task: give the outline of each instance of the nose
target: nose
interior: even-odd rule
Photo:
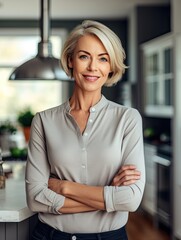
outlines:
[[[91,71],[95,71],[97,68],[97,64],[96,59],[92,58],[93,59],[90,59],[88,66],[88,70]]]

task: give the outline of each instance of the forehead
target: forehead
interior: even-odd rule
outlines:
[[[107,52],[103,44],[100,39],[96,36],[91,34],[87,34],[83,36],[79,38],[79,39],[76,45],[75,51],[78,50],[76,51],[83,50],[90,51],[92,50],[97,51],[95,50],[99,51],[107,53]]]

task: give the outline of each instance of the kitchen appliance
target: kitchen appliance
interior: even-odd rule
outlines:
[[[169,145],[164,144],[159,146],[158,146],[156,154],[154,157],[154,161],[156,166],[156,214],[156,222],[157,224],[161,223],[165,226],[170,230],[172,229],[172,223],[173,221],[172,216],[173,208],[172,210],[173,195],[172,191],[173,187],[172,186],[172,178],[173,180],[172,173],[172,147]]]

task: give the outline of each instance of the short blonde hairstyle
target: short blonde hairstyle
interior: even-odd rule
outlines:
[[[111,86],[115,84],[121,79],[124,72],[127,67],[124,63],[125,57],[125,53],[120,40],[118,36],[110,29],[106,26],[101,23],[97,22],[98,21],[85,20],[81,24],[74,28],[72,32],[70,34],[64,45],[61,56],[61,63],[62,67],[68,76],[73,77],[72,74],[72,69],[68,67],[68,62],[71,57],[72,57],[78,41],[81,37],[87,34],[92,34],[98,37],[99,40],[101,41],[105,48],[110,58],[110,63],[112,72],[110,74],[107,80],[104,85],[107,86]]]

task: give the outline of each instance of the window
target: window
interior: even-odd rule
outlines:
[[[59,81],[9,81],[8,79],[14,68],[18,66],[29,59],[35,56],[37,53],[38,42],[40,41],[40,37],[38,37],[38,31],[29,29],[31,30],[17,30],[14,34],[9,30],[3,33],[1,30],[0,41],[0,121],[9,120],[15,121],[18,113],[19,112],[27,107],[30,107],[34,113],[60,104],[63,102],[62,90],[63,84]],[[66,34],[63,30],[56,33],[52,33],[51,39],[53,55],[58,58],[60,58],[61,47],[66,35]],[[63,91],[65,92],[65,88]]]

